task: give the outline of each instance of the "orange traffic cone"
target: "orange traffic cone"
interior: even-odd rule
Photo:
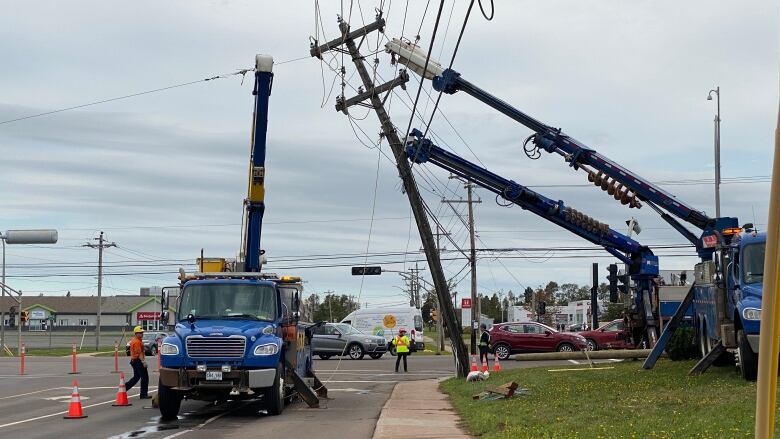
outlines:
[[[80,398],[79,394],[77,381],[73,380],[73,388],[68,413],[63,419],[76,419],[85,418],[88,416],[83,414]]]
[[[486,357],[482,361],[482,372],[489,372],[489,368]]]
[[[494,360],[493,372],[501,372],[501,367],[498,356],[496,356],[495,355]]]
[[[116,400],[113,406],[128,406],[133,405],[129,403],[125,385],[124,373],[120,373],[119,384]]]
[[[477,372],[478,370],[477,363],[477,359],[475,355],[472,355],[471,358],[471,363],[470,372]]]

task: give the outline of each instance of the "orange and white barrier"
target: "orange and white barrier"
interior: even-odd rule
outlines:
[[[78,374],[77,367],[77,362],[76,355],[77,351],[75,342],[72,345],[72,368],[71,372],[68,373],[71,374]]]
[[[80,399],[77,381],[75,379],[73,382],[73,388],[69,407],[68,412],[64,419],[79,419],[88,417],[83,412]]]
[[[113,406],[128,406],[133,405],[129,403],[125,384],[125,380],[124,373],[120,372],[119,383],[116,400]]]

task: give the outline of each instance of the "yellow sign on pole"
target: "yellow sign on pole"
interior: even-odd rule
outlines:
[[[777,382],[778,358],[778,340],[780,336],[780,302],[777,298],[777,277],[780,272],[780,261],[778,257],[780,248],[780,106],[778,112],[778,122],[775,134],[775,146],[769,206],[769,217],[768,221],[764,267],[761,325],[759,348],[759,361],[756,406],[755,437],[763,439],[773,438],[774,432]]]
[[[391,329],[395,327],[396,325],[396,319],[394,315],[389,315],[389,314],[384,316],[383,320],[383,324],[386,328]]]

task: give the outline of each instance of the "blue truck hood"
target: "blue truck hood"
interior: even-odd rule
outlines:
[[[251,339],[252,336],[259,337],[265,328],[272,327],[276,331],[276,326],[273,322],[240,320],[231,319],[225,320],[219,320],[203,319],[197,320],[194,324],[194,329],[191,329],[191,325],[187,322],[179,322],[175,328],[177,335],[183,338],[190,335],[219,336],[241,335]]]
[[[748,284],[741,286],[742,298],[744,299],[749,297],[753,297],[761,300],[762,296],[762,283],[751,283],[753,284]]]

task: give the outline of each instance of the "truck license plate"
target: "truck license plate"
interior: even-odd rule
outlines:
[[[206,374],[206,380],[209,381],[221,381],[222,379],[222,372],[220,371],[207,371]]]

